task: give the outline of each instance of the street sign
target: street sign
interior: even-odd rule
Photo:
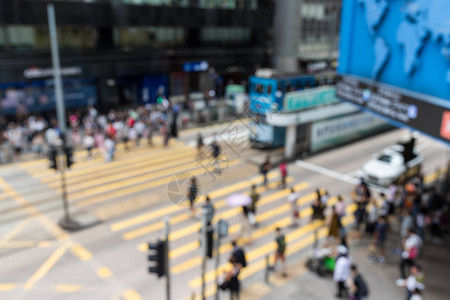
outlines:
[[[209,63],[206,61],[200,61],[196,62],[187,62],[183,64],[183,71],[186,72],[196,72],[207,71],[209,68]]]
[[[227,236],[228,234],[228,224],[225,220],[221,219],[218,222],[218,235],[222,238]]]
[[[284,100],[284,111],[297,111],[311,108],[329,104],[338,103],[335,92],[335,87],[322,87],[320,88],[309,89],[305,90],[286,93]]]

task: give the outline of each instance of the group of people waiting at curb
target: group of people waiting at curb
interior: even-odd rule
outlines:
[[[114,157],[115,147],[118,143],[123,143],[125,150],[130,150],[133,145],[139,146],[142,139],[147,140],[148,145],[153,146],[153,135],[158,134],[162,137],[164,146],[168,145],[170,137],[177,137],[177,120],[180,108],[177,104],[171,107],[161,104],[148,105],[134,108],[118,110],[112,109],[106,114],[99,113],[95,107],[91,106],[84,111],[69,112],[67,120],[67,139],[72,147],[86,149],[87,158],[91,159],[93,154],[92,150],[98,147],[106,161],[112,161]],[[19,122],[9,122],[5,128],[0,128],[1,157],[4,163],[19,158],[24,153],[32,153],[37,157],[43,157],[54,142],[54,131],[59,136],[61,130],[55,116],[45,118],[39,115],[32,115]]]

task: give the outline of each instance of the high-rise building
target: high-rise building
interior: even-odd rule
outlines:
[[[341,10],[342,0],[300,0],[300,11],[299,15],[300,25],[300,38],[298,50],[298,55],[302,70],[311,71],[328,66],[337,67],[335,65],[338,53],[338,48]]]
[[[49,34],[46,8],[48,3],[54,3],[57,23],[64,88],[64,97],[68,108],[95,104],[105,109],[116,106],[143,104],[156,101],[157,95],[164,94],[181,100],[196,91],[204,93],[212,89],[220,93],[228,82],[241,83],[258,66],[271,63],[267,51],[270,40],[269,34],[273,20],[273,1],[267,0],[71,0],[50,1],[40,0],[0,0],[0,101],[3,114],[28,113],[32,111],[49,109],[52,105],[53,89]]]

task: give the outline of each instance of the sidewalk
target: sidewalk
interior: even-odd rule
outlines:
[[[301,299],[316,300],[333,300],[336,290],[332,277],[320,277],[304,268],[305,258],[292,264],[288,259],[289,266],[288,271],[289,277],[285,279],[277,273],[270,275],[269,284],[258,281],[244,288],[241,299],[246,299],[276,300],[280,299],[293,300]],[[358,245],[351,243],[350,252],[353,261],[358,265],[360,272],[367,281],[370,291],[369,299],[375,300],[388,299],[405,299],[405,289],[396,286],[395,281],[399,276],[399,266],[400,258],[393,253],[396,235],[394,234],[388,246],[388,253],[387,264],[383,266],[369,262],[367,258],[367,240]],[[443,244],[438,245],[426,240],[423,253],[418,262],[424,269],[426,289],[424,299],[443,300],[448,299],[450,288],[448,281],[450,277],[450,257],[448,253],[450,246],[450,240],[448,236]]]

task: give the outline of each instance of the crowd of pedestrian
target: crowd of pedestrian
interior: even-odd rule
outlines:
[[[142,139],[146,140],[149,146],[153,146],[153,135],[161,135],[164,146],[168,146],[170,137],[177,137],[177,120],[180,108],[177,104],[171,107],[161,104],[156,104],[121,110],[112,109],[105,113],[99,113],[95,107],[91,106],[85,111],[68,112],[67,132],[66,141],[72,147],[86,150],[87,158],[91,159],[95,148],[99,149],[106,161],[113,161],[116,145],[121,142],[126,150],[130,150],[134,146],[140,146]],[[37,157],[43,157],[49,148],[54,146],[55,141],[60,137],[61,129],[55,117],[44,118],[38,115],[31,115],[22,122],[9,122],[6,127],[0,130],[1,155],[4,159],[12,153],[15,160],[25,153],[32,153]]]
[[[425,286],[423,273],[419,263],[421,254],[424,250],[424,240],[430,240],[436,243],[441,243],[443,238],[442,226],[449,222],[446,218],[448,209],[445,201],[439,194],[434,187],[430,188],[426,187],[422,177],[415,177],[409,182],[402,184],[391,184],[385,192],[374,195],[366,183],[362,180],[356,187],[352,194],[356,209],[354,213],[356,224],[357,239],[365,237],[369,239],[368,260],[385,266],[387,260],[395,261],[398,254],[400,277],[396,284],[406,289],[407,299],[421,299]],[[395,251],[387,251],[387,244],[388,240],[394,241]],[[400,229],[395,232],[394,227]]]

